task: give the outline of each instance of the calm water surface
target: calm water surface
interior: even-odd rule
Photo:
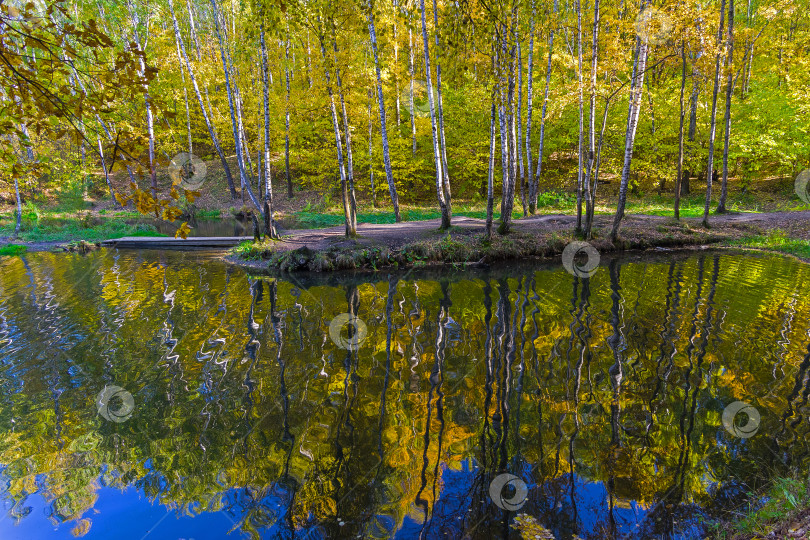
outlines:
[[[559,266],[510,264],[485,271],[273,278],[251,276],[202,253],[165,253],[106,250],[86,255],[38,253],[0,259],[0,539],[75,538],[535,538],[542,526],[559,538],[700,538],[713,517],[749,503],[747,494],[777,476],[806,470],[810,408],[810,267],[778,256],[706,252],[606,260],[590,280],[575,279]],[[724,427],[723,410],[738,401],[751,406],[731,423]],[[359,333],[333,323],[344,312],[360,318]],[[490,487],[506,472],[518,478],[492,498]]]

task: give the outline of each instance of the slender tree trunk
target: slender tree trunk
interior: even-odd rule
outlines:
[[[488,171],[487,194],[486,240],[490,240],[492,235],[494,199],[494,179],[495,157],[495,122],[496,114],[495,93],[493,92],[491,111],[490,133]]]
[[[287,195],[289,199],[293,199],[293,187],[290,170],[290,79],[289,58],[289,47],[290,43],[289,36],[289,27],[287,28],[288,34],[285,46],[285,76],[286,84],[285,107],[285,169],[287,184]],[[307,69],[311,89],[312,84],[308,64]],[[308,60],[309,58],[309,44],[308,46]]]
[[[221,161],[232,200],[236,200],[237,196],[231,172],[214,127],[202,97],[194,72],[192,68],[181,37],[176,17],[173,8],[172,0],[168,0],[173,22],[175,34],[175,38],[179,46],[196,95],[212,142],[217,153]],[[193,30],[194,28],[192,21],[192,36],[197,36]]]
[[[414,108],[414,55],[414,49],[413,34],[410,24],[408,28],[409,36],[409,70],[410,80],[409,97],[410,117],[412,136],[412,155],[415,155],[417,145],[416,138],[416,130]]]
[[[521,191],[521,203],[524,218],[528,215],[527,209],[526,192],[526,176],[523,158],[522,143],[523,145],[522,135],[523,131],[521,126],[522,118],[522,53],[519,39],[517,42],[517,69],[518,79],[517,106],[516,122],[517,128],[516,148]]]
[[[679,112],[679,142],[678,157],[674,207],[674,216],[676,220],[680,220],[679,210],[683,176],[684,144],[684,124],[685,116],[684,97],[686,81],[686,71],[687,67],[685,47],[685,40],[681,44],[682,69],[680,94],[679,103],[680,107]]]
[[[109,172],[107,169],[101,138],[97,136],[97,143],[102,167],[104,171],[105,179],[112,201],[117,208],[119,206],[115,197],[114,191],[109,176]]]
[[[14,236],[16,237],[19,233],[21,229],[21,223],[22,207],[21,198],[18,179],[16,174],[14,176],[14,180],[16,203],[16,219]]]
[[[225,53],[225,46],[220,29],[219,13],[216,0],[211,0],[213,10],[214,26],[217,37],[219,43],[220,53],[225,79],[235,146],[237,161],[240,173],[240,177],[242,189],[247,189],[252,201],[258,210],[262,211],[262,206],[256,198],[251,189],[248,181],[248,176],[245,166],[237,116],[236,104],[234,98],[234,94],[231,87],[230,75],[230,71]]]
[[[600,0],[594,0],[594,20],[592,36],[592,47],[590,91],[590,109],[587,166],[584,182],[586,207],[584,234],[585,238],[590,238],[594,211],[596,186],[592,184],[595,160],[595,135],[596,101],[597,94],[596,90],[598,59],[598,41],[600,18]]]
[[[437,107],[438,125],[440,140],[440,147],[443,177],[443,186],[445,201],[449,215],[451,212],[451,196],[449,172],[446,151],[446,144],[444,124],[441,71],[441,64],[440,60],[441,52],[439,30],[437,0],[433,0],[434,30],[435,46],[435,60],[437,87]]]
[[[347,183],[340,129],[331,81],[330,71],[327,60],[324,42],[324,37],[321,33],[318,37],[319,38],[322,57],[324,64],[326,87],[328,93],[331,116],[335,139],[337,153],[338,167],[341,180],[342,201],[343,205],[345,222],[345,233],[347,237],[352,237],[356,235],[356,227],[352,227],[352,221],[351,217]]]
[[[622,172],[618,203],[610,238],[613,243],[617,241],[620,224],[624,214],[630,170],[639,114],[641,106],[648,49],[647,36],[643,39],[637,38],[637,52],[633,74],[633,81],[630,100],[625,144],[624,161]],[[643,0],[642,10],[648,5],[648,0]]]
[[[368,136],[369,148],[368,152],[369,160],[369,174],[372,202],[372,208],[376,208],[376,189],[374,181],[373,152],[373,132],[372,109],[372,90],[368,89],[368,119],[369,125]]]
[[[184,102],[185,106],[187,123],[188,149],[189,154],[193,154],[193,142],[191,124],[189,100],[188,99],[188,93],[185,80],[185,70],[183,65],[183,61],[180,50],[179,42],[176,40],[176,52],[178,59],[181,74],[181,78],[184,94]]]
[[[731,117],[731,109],[734,83],[733,62],[734,38],[734,19],[735,13],[734,0],[729,0],[728,17],[728,41],[727,64],[728,68],[726,98],[724,123],[725,122],[724,144],[723,157],[723,170],[720,199],[716,211],[718,213],[726,213],[727,187],[729,172],[728,162],[729,152]]]
[[[396,223],[401,221],[397,191],[393,176],[391,164],[384,102],[380,64],[378,54],[375,24],[374,25],[373,7],[369,5],[368,25],[370,34],[370,40],[374,58],[376,77],[376,91],[378,100],[380,121],[381,126],[380,130],[383,149],[383,156],[389,192],[392,202]],[[399,125],[399,117],[397,122]]]
[[[264,235],[272,239],[277,239],[277,234],[274,221],[272,179],[270,160],[270,132],[269,87],[269,78],[268,59],[265,38],[265,29],[262,23],[260,27],[261,67],[263,94],[264,128],[264,155],[265,177],[264,212]],[[257,173],[261,176],[261,170]]]
[[[582,211],[583,189],[583,158],[582,154],[583,146],[583,101],[583,72],[582,65],[583,61],[582,46],[582,13],[581,0],[576,0],[577,22],[577,53],[578,69],[577,73],[578,83],[578,159],[577,182],[577,209],[576,234],[581,234],[582,230]]]
[[[398,73],[398,53],[399,49],[398,34],[398,9],[399,9],[397,0],[393,0],[394,13],[393,30],[393,38],[394,56],[393,73],[395,85],[395,90],[396,96],[395,100],[396,122],[398,128],[401,123],[401,112],[400,89]],[[373,10],[370,1],[369,8]],[[373,21],[373,12],[370,17]]]
[[[539,181],[542,169],[543,151],[545,135],[545,124],[548,100],[552,66],[553,48],[555,31],[552,26],[549,38],[549,46],[544,96],[543,104],[541,112],[540,138],[538,152],[538,161],[534,180],[530,189],[530,200],[529,209],[531,214],[535,214],[538,194]],[[556,18],[558,7],[558,1],[554,0],[554,14]]]
[[[437,196],[442,216],[441,223],[441,230],[448,229],[451,225],[451,217],[449,205],[446,200],[443,182],[443,172],[438,128],[437,124],[436,113],[431,77],[428,34],[427,32],[425,10],[425,0],[420,0],[421,24],[422,28],[424,52],[426,83],[431,122],[436,180]]]
[[[585,235],[586,240],[590,240],[592,236],[592,228],[595,210],[595,194],[597,191],[600,167],[601,163],[601,154],[603,145],[605,129],[607,124],[608,115],[611,99],[611,97],[607,97],[600,132],[599,142],[597,146],[595,167],[593,175],[593,181],[592,194],[593,204],[586,211],[587,217]]]
[[[145,109],[147,122],[148,144],[148,151],[151,189],[153,199],[157,202],[157,182],[155,156],[155,143],[154,120],[148,86],[144,84]],[[130,1],[129,6],[133,22],[133,34],[135,39],[135,43],[141,53],[139,57],[140,69],[140,75],[143,77],[146,73],[146,68],[144,58],[145,52],[138,28],[140,21],[137,13]],[[159,206],[155,204],[155,216],[159,217]]]
[[[351,134],[345,102],[340,71],[338,64],[338,51],[334,21],[332,21],[332,41],[335,65],[336,81],[341,108],[345,138],[347,166],[347,183],[349,206],[352,231],[356,231],[357,224],[356,213],[356,200],[354,184],[353,153],[352,154]]]
[[[502,23],[501,54],[502,63],[500,73],[506,72],[506,92],[501,94],[503,115],[505,124],[501,129],[506,131],[502,143],[505,147],[507,156],[504,165],[507,172],[502,198],[501,222],[498,229],[499,234],[508,234],[511,229],[512,212],[514,207],[515,188],[518,176],[517,159],[517,149],[514,98],[515,91],[516,43],[517,8],[518,4],[513,2],[508,32],[506,23]],[[503,90],[503,75],[499,79]],[[512,48],[509,47],[510,36],[512,40]],[[505,71],[502,65],[506,65]]]
[[[533,100],[533,64],[534,42],[534,35],[536,12],[535,0],[532,0],[532,8],[529,29],[529,43],[527,63],[527,110],[525,130],[526,174],[524,181],[524,217],[526,215],[525,206],[528,205],[530,213],[534,214],[532,193],[533,173],[533,164],[531,146],[531,131]],[[525,193],[528,187],[528,194]]]
[[[711,197],[714,166],[714,153],[716,130],[716,119],[717,103],[720,84],[721,61],[722,53],[721,47],[722,43],[726,0],[721,0],[720,11],[720,19],[716,43],[717,49],[712,104],[712,108],[710,120],[709,147],[709,151],[706,183],[707,181],[706,196],[704,210],[703,223],[704,227],[709,227],[708,217],[711,201]]]

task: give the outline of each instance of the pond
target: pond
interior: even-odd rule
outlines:
[[[189,236],[200,237],[210,237],[253,236],[253,226],[249,221],[232,218],[227,218],[223,219],[194,219],[187,222],[191,229]],[[180,225],[184,221],[180,220],[173,222],[155,219],[139,219],[130,221],[134,224],[145,223],[154,226],[158,232],[169,236],[174,236]]]
[[[701,538],[706,523],[727,509],[746,506],[749,494],[777,476],[807,469],[810,378],[810,267],[781,256],[709,251],[606,258],[591,279],[575,278],[558,265],[513,263],[475,271],[423,269],[393,274],[257,277],[218,261],[213,254],[103,250],[86,255],[37,253],[0,260],[0,539],[75,538],[539,538],[542,526],[559,538]]]

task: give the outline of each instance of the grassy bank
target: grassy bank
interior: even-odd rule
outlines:
[[[576,239],[570,227],[522,227],[518,224],[515,231],[507,235],[494,234],[488,241],[481,232],[455,227],[445,232],[433,230],[417,239],[393,245],[378,238],[360,236],[356,239],[334,238],[335,245],[289,249],[290,239],[306,237],[304,235],[259,242],[247,241],[232,249],[227,260],[253,268],[274,271],[307,271],[324,272],[338,270],[397,268],[445,264],[452,265],[485,264],[498,261],[559,256],[567,244]],[[729,243],[742,234],[738,228],[712,229],[693,228],[683,222],[659,225],[628,228],[623,240],[614,245],[602,236],[597,236],[589,242],[601,253],[630,249],[646,249],[656,247],[677,247]]]
[[[43,213],[24,215],[20,232],[15,236],[15,216],[4,215],[0,217],[0,242],[5,241],[30,244],[67,242],[83,240],[89,242],[96,242],[128,236],[166,236],[159,233],[153,225],[144,223],[126,223],[134,218],[143,218],[138,214],[124,212],[110,216],[100,216],[89,213],[68,215],[60,214]]]
[[[810,479],[796,476],[789,478],[775,478],[769,489],[758,496],[750,499],[748,506],[713,528],[710,538],[721,540],[753,540],[761,538],[810,538]]]
[[[725,244],[731,247],[737,247],[759,249],[793,255],[805,261],[810,261],[810,241],[796,238],[792,238],[784,231],[780,229],[772,229],[763,234],[747,236],[729,241]]]

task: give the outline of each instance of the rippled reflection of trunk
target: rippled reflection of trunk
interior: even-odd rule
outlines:
[[[345,500],[357,484],[348,467],[348,460],[356,446],[355,435],[355,426],[352,420],[352,410],[358,394],[357,355],[355,351],[347,350],[344,362],[345,377],[343,383],[344,390],[343,394],[344,402],[335,424],[336,430],[334,438],[335,462],[334,478],[337,486],[340,486],[334,495],[338,503],[336,516],[348,514],[341,514],[340,502],[351,503]],[[346,298],[348,306],[348,313],[353,316],[358,316],[360,296],[356,283],[346,287]],[[342,442],[342,432],[345,427],[348,441],[346,443]],[[351,331],[353,327],[349,325],[350,330],[349,339],[355,336]],[[343,453],[347,447],[349,451],[349,457]],[[341,474],[345,475],[345,479],[340,481]],[[342,487],[347,492],[341,495]]]
[[[678,330],[680,326],[680,296],[683,270],[679,267],[675,272],[676,263],[671,260],[668,271],[667,294],[665,301],[664,318],[660,333],[661,341],[658,358],[656,364],[656,385],[648,402],[649,416],[645,432],[648,436],[653,426],[654,413],[659,405],[655,403],[656,399],[661,392],[666,392],[666,386],[674,366],[674,358],[678,351],[675,342],[678,336]],[[664,402],[665,394],[661,399],[661,406]],[[666,366],[661,367],[666,359]]]
[[[437,440],[436,463],[433,471],[432,486],[432,501],[435,505],[438,474],[441,457],[444,428],[444,413],[442,385],[443,379],[444,358],[446,343],[446,326],[449,322],[451,302],[449,294],[449,284],[446,280],[440,283],[442,292],[437,319],[435,347],[435,360],[430,379],[431,386],[428,394],[425,426],[425,433],[423,441],[424,446],[422,459],[423,463],[420,477],[421,481],[420,489],[415,498],[415,504],[423,508],[425,514],[423,526],[420,532],[420,538],[425,537],[430,523],[431,510],[430,503],[421,496],[427,486],[427,469],[429,464],[430,428],[432,416],[432,405],[434,391],[436,395],[436,419],[439,425]]]
[[[282,427],[282,440],[287,446],[286,456],[283,475],[281,480],[285,486],[289,488],[292,494],[284,518],[285,523],[289,531],[295,530],[292,516],[292,511],[299,486],[298,482],[290,473],[290,464],[295,443],[295,438],[291,432],[289,422],[289,412],[290,398],[286,384],[286,363],[282,358],[283,342],[283,335],[280,324],[281,319],[277,312],[278,280],[273,280],[269,286],[270,306],[269,316],[273,333],[272,339],[276,347],[276,361],[279,366],[279,392],[282,403],[283,420]]]
[[[395,328],[392,318],[393,318],[394,298],[397,292],[398,278],[390,278],[385,310],[387,334],[386,335],[386,361],[383,385],[380,401],[378,450],[380,461],[384,459],[383,450],[382,437],[386,407],[386,395],[389,384],[391,365],[391,351],[392,339]]]
[[[615,537],[617,530],[617,524],[615,514],[615,471],[616,461],[621,451],[621,441],[620,437],[621,429],[620,421],[621,409],[621,394],[623,378],[623,355],[626,348],[626,344],[623,333],[624,324],[622,320],[624,300],[621,293],[620,278],[620,263],[618,259],[612,259],[609,264],[610,284],[612,304],[611,311],[611,326],[614,332],[608,339],[608,344],[613,352],[614,363],[608,371],[613,391],[613,396],[610,409],[611,440],[610,447],[611,458],[608,465],[609,469],[607,485],[609,500],[609,528],[611,537]]]

